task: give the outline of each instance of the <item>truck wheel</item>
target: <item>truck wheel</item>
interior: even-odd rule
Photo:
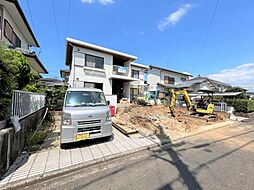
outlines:
[[[65,149],[69,146],[66,144],[60,144],[60,148],[63,149]]]
[[[110,139],[111,141],[112,136],[113,135],[105,137],[105,140],[109,141]]]

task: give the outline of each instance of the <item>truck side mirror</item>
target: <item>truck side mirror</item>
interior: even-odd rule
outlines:
[[[107,105],[110,105],[110,101],[107,101]]]

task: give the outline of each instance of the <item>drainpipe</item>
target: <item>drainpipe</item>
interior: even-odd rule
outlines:
[[[0,7],[0,11],[1,15],[0,16],[1,18],[0,23],[1,23],[0,28],[1,32],[0,37],[1,42],[3,39],[3,20],[4,22],[3,13],[3,8],[1,4]]]

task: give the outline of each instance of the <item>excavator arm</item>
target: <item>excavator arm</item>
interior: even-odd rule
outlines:
[[[175,107],[175,103],[177,94],[178,95],[183,95],[184,97],[185,102],[187,107],[187,110],[191,110],[193,106],[187,91],[185,90],[184,89],[175,91],[174,89],[171,89],[171,98],[169,107],[171,112],[172,116],[176,116],[174,115]]]

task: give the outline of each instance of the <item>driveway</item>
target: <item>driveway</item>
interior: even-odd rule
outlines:
[[[155,145],[155,143],[147,138],[139,134],[133,135],[131,138],[124,135],[117,130],[113,128],[113,133],[114,135],[111,140],[107,141],[103,140],[93,140],[80,142],[73,144],[67,149],[60,149],[59,147],[42,151],[32,154],[24,153],[19,156],[14,163],[3,177],[0,183],[0,187],[5,186],[9,183],[13,183],[19,181],[37,177],[42,177],[53,172],[60,171],[58,172],[65,171],[74,167],[83,166],[93,164],[111,158],[124,155],[130,153]]]
[[[253,177],[254,173],[254,120],[247,120],[243,122],[205,131],[179,142],[163,148],[154,148],[129,155],[116,159],[103,162],[98,165],[89,167],[64,175],[28,186],[26,189],[97,189],[192,189],[194,190],[199,189],[236,189],[253,189],[254,185]]]

